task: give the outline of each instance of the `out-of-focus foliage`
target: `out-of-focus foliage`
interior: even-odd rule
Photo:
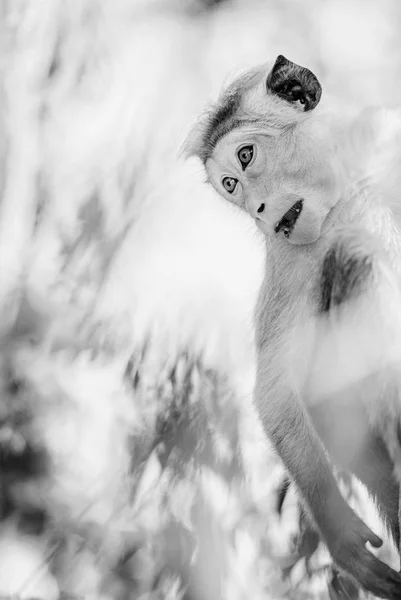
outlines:
[[[129,598],[156,599],[328,598],[324,574],[330,561],[322,548],[306,564],[292,555],[291,538],[297,528],[297,507],[290,492],[280,521],[275,509],[276,495],[284,473],[265,442],[250,403],[254,367],[252,311],[264,263],[260,240],[247,219],[226,207],[205,184],[201,166],[178,156],[185,134],[207,101],[214,99],[228,75],[283,54],[317,72],[326,93],[355,106],[401,100],[401,90],[395,74],[400,71],[401,51],[398,40],[401,6],[397,0],[227,0],[220,2],[199,0],[0,0],[0,257],[1,363],[0,440],[3,476],[0,487],[0,595],[27,598]],[[369,523],[379,527],[371,505],[360,490],[354,498]],[[292,589],[280,579],[282,568],[289,574]]]

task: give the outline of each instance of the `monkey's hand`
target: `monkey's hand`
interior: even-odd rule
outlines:
[[[326,536],[327,546],[336,565],[366,590],[378,597],[393,600],[401,599],[401,575],[381,561],[366,548],[366,542],[377,548],[382,545],[382,540],[349,508],[349,512],[346,518],[341,519],[338,531],[333,531],[329,540]],[[331,528],[334,522],[331,518]]]

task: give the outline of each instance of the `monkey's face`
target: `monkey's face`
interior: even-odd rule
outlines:
[[[206,164],[210,180],[215,188],[224,198],[246,210],[255,221],[258,227],[267,235],[284,235],[293,244],[309,244],[319,239],[324,221],[337,199],[336,177],[322,149],[317,148],[315,143],[303,135],[300,126],[290,131],[284,132],[276,136],[267,136],[249,133],[245,130],[239,130],[228,135],[218,146],[214,155]]]
[[[316,241],[321,234],[326,217],[339,198],[338,175],[335,161],[324,121],[315,108],[320,99],[321,88],[316,78],[311,72],[288,61],[280,56],[270,72],[262,68],[253,74],[247,85],[243,85],[240,97],[236,97],[237,107],[222,129],[204,162],[209,181],[221,196],[249,213],[266,236],[283,235],[293,244],[307,244]],[[222,97],[221,103],[228,102],[234,97],[232,89]]]

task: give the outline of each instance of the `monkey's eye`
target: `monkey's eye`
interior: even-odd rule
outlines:
[[[231,194],[235,191],[238,182],[237,179],[230,177],[224,177],[222,180],[222,184],[226,191]]]
[[[247,146],[241,147],[237,153],[238,158],[244,171],[246,168],[252,161],[254,153],[254,149],[253,145],[249,145]]]

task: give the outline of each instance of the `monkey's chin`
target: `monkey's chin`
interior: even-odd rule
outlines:
[[[300,216],[291,231],[285,236],[289,243],[293,245],[309,245],[314,243],[321,237],[323,224],[327,215],[327,211],[321,211],[311,210],[308,205],[305,205]],[[281,232],[277,235],[284,235]]]
[[[306,245],[311,244],[317,241],[321,234],[321,223],[319,222],[311,223],[310,221],[304,226],[303,219],[301,220],[302,216],[301,215],[300,222],[296,224],[293,230],[290,234],[288,238],[288,242],[294,245]]]

